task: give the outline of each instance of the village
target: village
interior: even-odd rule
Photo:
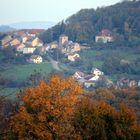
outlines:
[[[59,49],[62,54],[66,57],[68,61],[73,62],[74,62],[81,57],[79,53],[82,49],[87,49],[87,45],[86,47],[82,44],[80,44],[76,42],[71,41],[67,35],[63,34],[60,36],[58,41],[54,41],[46,44],[44,44],[42,40],[38,37],[40,33],[41,33],[45,30],[37,29],[31,29],[29,30],[19,30],[8,34],[1,39],[1,44],[0,48],[3,49],[9,47],[11,47],[15,49],[17,55],[30,55],[29,59],[26,59],[27,63],[32,63],[39,64],[43,62],[45,62],[45,60],[43,60],[43,56],[48,52],[50,52],[55,49]],[[85,73],[81,71],[76,71],[73,75],[74,79],[83,86],[88,89],[89,88],[98,86],[109,87],[114,86],[114,83],[109,79],[107,77],[102,71],[95,67],[91,69],[91,73]],[[111,32],[112,31],[106,30],[108,29],[103,29],[95,38],[95,42],[98,43],[109,43],[114,41],[114,38]],[[127,86],[132,87],[137,85],[140,86],[140,82],[136,82],[135,80],[131,80],[123,78],[116,82],[117,87],[118,86]],[[36,49],[37,51],[39,53],[36,53]]]
[[[67,55],[68,60],[73,61],[74,61],[79,57],[80,57],[76,52],[80,51],[80,45],[79,43],[75,43],[71,41],[68,40],[68,36],[64,35],[60,35],[58,43],[57,41],[52,42],[48,44],[44,44],[38,37],[38,34],[42,32],[44,30],[20,30],[22,31],[17,31],[12,34],[13,35],[8,35],[4,36],[1,40],[1,49],[8,48],[6,47],[11,47],[15,48],[16,51],[19,55],[20,53],[24,55],[29,54],[31,54],[30,60],[28,60],[28,62],[33,63],[41,63],[43,62],[43,58],[39,55],[35,55],[34,53],[36,49],[37,49],[44,54],[48,51],[51,51],[51,49],[56,49],[56,48],[61,50],[61,52],[65,55]]]
[[[0,140],[140,140],[140,0],[77,0],[32,0],[28,1],[24,0],[1,0],[0,17]]]
[[[5,36],[1,39],[1,44],[0,48],[3,49],[9,47],[14,47],[17,53],[26,54],[31,54],[31,57],[29,62],[34,63],[42,63],[43,61],[42,57],[38,55],[34,55],[35,50],[37,49],[44,54],[48,51],[51,51],[51,49],[58,49],[65,55],[66,55],[68,60],[70,61],[74,61],[81,56],[76,52],[78,52],[85,47],[76,42],[70,41],[67,35],[62,35],[60,36],[58,41],[51,42],[48,44],[44,44],[43,41],[38,38],[38,35],[44,31],[45,30],[39,29],[32,29],[30,30],[21,30],[10,33]],[[109,42],[113,42],[113,36],[112,36],[110,31],[105,29],[104,29],[96,36],[95,41],[97,42],[101,42],[105,43]]]

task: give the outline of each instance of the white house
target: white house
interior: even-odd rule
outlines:
[[[93,77],[88,80],[90,81],[95,81],[99,80],[100,76],[96,75],[94,76]]]
[[[29,62],[38,64],[43,62],[43,58],[41,56],[37,55],[32,55],[30,58]]]
[[[36,48],[32,47],[27,47],[23,48],[23,54],[33,54]]]
[[[96,76],[100,76],[105,74],[104,73],[98,69],[96,68],[92,68],[92,69],[91,73]]]
[[[96,42],[103,42],[101,43],[113,42],[113,37],[109,36],[96,36],[95,41]]]
[[[74,73],[73,77],[78,80],[79,79],[84,78],[85,74],[82,72],[78,71]]]
[[[114,40],[113,36],[111,35],[111,31],[108,30],[108,29],[104,29],[99,33],[100,34],[95,37],[95,42],[100,42],[104,43],[113,42]]]
[[[89,80],[88,80],[84,82],[84,86],[87,88],[94,86],[93,87],[95,86],[95,81]]]
[[[26,43],[26,42],[28,39],[28,37],[26,36],[22,38],[22,43]]]
[[[35,37],[36,35],[36,34],[29,31],[28,30],[27,35],[31,37]]]

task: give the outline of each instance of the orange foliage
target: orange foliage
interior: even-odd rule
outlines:
[[[75,111],[75,107],[78,102],[79,96],[83,91],[82,90],[81,86],[76,83],[70,78],[64,80],[59,77],[58,75],[53,75],[50,79],[48,84],[42,82],[37,86],[33,88],[29,88],[24,91],[22,97],[21,95],[22,103],[22,104],[19,111],[12,117],[13,132],[17,135],[18,139],[40,139],[42,140],[60,138],[68,138],[71,134],[73,130],[72,125],[71,127],[70,122],[73,117]]]
[[[53,75],[47,84],[44,82],[40,82],[38,86],[31,88],[26,89],[21,96],[21,106],[19,110],[12,118],[11,124],[12,126],[12,135],[15,136],[14,139],[25,140],[56,140],[54,139],[66,140],[70,139],[75,140],[102,140],[115,139],[113,140],[125,139],[129,140],[134,139],[135,136],[140,135],[140,126],[137,121],[137,118],[133,110],[129,109],[126,104],[122,104],[119,111],[117,110],[107,103],[103,101],[94,101],[88,93],[84,93],[80,85],[79,85],[70,78],[66,79],[62,79],[57,75]],[[104,94],[107,95],[108,91],[106,90],[102,90],[102,93],[105,92]],[[85,95],[88,94],[88,96]]]
[[[135,136],[138,135],[140,136],[140,125],[138,124],[136,115],[133,110],[132,110],[126,105],[125,104],[121,105],[121,107],[120,111],[115,110],[112,106],[108,104],[103,101],[93,102],[93,100],[88,98],[84,99],[83,99],[81,104],[80,104],[79,108],[76,113],[75,119],[73,120],[73,124],[75,127],[75,132],[78,138],[80,136],[81,139],[98,139],[102,140],[115,139],[117,140],[122,139],[127,139],[129,140],[134,139]]]

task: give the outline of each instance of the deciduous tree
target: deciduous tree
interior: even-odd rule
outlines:
[[[42,82],[37,86],[33,88],[29,88],[24,91],[22,97],[21,95],[22,104],[18,112],[13,116],[12,121],[12,130],[15,135],[18,139],[25,139],[23,140],[30,139],[38,139],[42,140],[51,139],[67,139],[70,137],[72,137],[73,129],[70,122],[73,117],[75,111],[75,107],[78,101],[79,96],[82,92],[82,88],[70,78],[64,80],[59,77],[60,76],[55,75],[50,78],[50,79],[48,83]]]

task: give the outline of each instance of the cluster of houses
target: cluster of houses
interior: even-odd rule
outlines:
[[[85,89],[86,88],[94,87],[95,85],[100,79],[104,74],[103,72],[96,68],[92,68],[91,74],[86,74],[80,71],[75,72],[73,76],[73,77],[76,81],[82,85],[84,85]]]
[[[62,35],[60,36],[58,41],[51,42],[47,44],[44,44],[43,41],[38,38],[38,35],[44,31],[45,30],[39,29],[31,29],[29,30],[19,30],[8,34],[1,39],[1,48],[6,48],[10,46],[14,47],[17,52],[24,54],[30,54],[32,55],[29,62],[34,63],[42,63],[43,59],[41,56],[41,55],[34,55],[35,50],[38,48],[40,49],[38,49],[41,53],[39,54],[45,54],[46,52],[56,48],[60,49],[63,54],[66,55],[68,60],[73,62],[81,56],[77,53],[81,50],[82,46],[78,43],[70,40],[69,39],[67,35]],[[114,40],[114,38],[111,32],[112,31],[106,30],[108,29],[103,29],[95,38],[95,42],[100,42],[104,43],[113,42]]]
[[[67,58],[69,61],[73,61],[73,62],[78,58],[81,56],[76,52],[78,52],[82,49],[81,48],[80,44],[76,42],[76,43],[70,40],[69,40],[68,36],[63,34],[63,35],[60,36],[58,41],[52,42],[48,44],[45,45],[46,50],[48,50],[58,48],[63,54],[67,56]]]
[[[28,54],[33,54],[37,47],[42,47],[43,45],[43,43],[38,37],[39,34],[45,30],[39,29],[32,29],[30,30],[21,30],[15,31],[4,36],[3,37],[1,40],[1,48],[3,49],[8,47],[12,47],[16,49],[15,50],[19,53]],[[40,59],[40,56],[31,56],[31,62],[36,63],[42,63],[42,59]],[[38,60],[35,60],[36,58]],[[34,57],[35,59],[33,59]]]
[[[132,80],[129,79],[125,77],[122,77],[121,79],[117,81],[116,85],[119,87],[133,87],[140,86],[140,81]]]
[[[10,33],[5,36],[1,39],[1,47],[4,48],[11,46],[15,48],[17,52],[23,52],[23,54],[26,54],[34,52],[35,48],[38,46],[43,46],[43,42],[37,37],[38,35],[39,34],[45,30],[39,29],[33,29],[31,30],[22,30],[16,31],[12,33]]]
[[[37,48],[40,52],[40,54],[45,54],[46,52],[56,48],[60,49],[62,53],[66,55],[68,60],[70,61],[74,61],[81,56],[75,52],[77,52],[81,50],[80,45],[79,43],[75,43],[69,40],[68,37],[69,36],[63,35],[60,36],[58,41],[55,41],[48,44],[44,44],[43,41],[38,38],[38,35],[45,30],[36,29],[32,29],[30,30],[22,30],[16,31],[10,34],[8,34],[1,39],[1,49],[6,48],[11,46],[11,47],[15,48],[15,49],[18,53],[27,54],[31,54],[31,58],[30,58],[29,62],[34,63],[42,63],[43,59],[40,55],[35,55],[35,51]]]
[[[38,35],[43,32],[45,31],[41,29],[31,29],[29,30],[20,30],[12,32],[5,35],[0,38],[0,48],[5,49],[3,48],[11,47],[16,48],[14,49],[18,52],[16,53],[29,54],[31,55],[29,60],[27,61],[30,63],[41,63],[44,61],[43,60],[42,56],[45,54],[53,49],[58,49],[65,55],[66,55],[68,60],[72,62],[76,61],[76,59],[80,58],[80,55],[77,53],[82,49],[88,49],[87,44],[84,44],[83,46],[76,42],[69,40],[68,36],[63,34],[63,35],[60,36],[58,41],[51,42],[47,44],[44,44],[43,41],[38,38]],[[73,75],[74,79],[87,88],[95,86],[97,82],[103,79],[103,77],[105,77],[103,72],[96,68],[93,68],[91,74],[86,74],[82,72],[78,71]],[[95,37],[95,42],[98,43],[109,43],[114,41],[115,40],[113,35],[110,30],[104,29],[96,36]],[[116,86],[120,87],[127,86],[131,87],[136,86],[140,86],[140,81],[138,82],[137,82],[134,80],[130,80],[126,78],[123,78],[116,82]],[[106,84],[109,86],[113,85],[113,82],[109,80],[106,77]],[[40,52],[39,55],[36,55],[35,51],[37,48]]]
[[[68,60],[73,61],[74,62],[77,58],[81,57],[80,56],[77,52],[81,50],[81,47],[79,43],[73,43],[73,42],[68,40],[68,37],[67,37],[63,35],[61,37],[60,35],[59,42],[60,42],[59,45],[62,49],[62,52],[68,56]],[[65,37],[65,41],[64,39]]]
[[[90,74],[86,74],[80,71],[75,72],[72,77],[80,84],[84,86],[84,87],[88,89],[88,88],[93,87],[93,88],[97,86],[102,87],[102,86],[104,87],[108,87],[108,88],[112,87],[112,86],[117,88],[122,87],[135,87],[140,86],[140,81],[131,80],[127,78],[123,77],[114,83],[103,74],[105,73],[96,68],[92,68],[92,70]],[[99,85],[99,82],[102,83],[104,83]]]
[[[37,48],[39,48],[38,50],[40,51],[42,55],[46,53],[46,52],[56,48],[60,49],[63,54],[66,55],[68,60],[73,62],[81,56],[77,53],[81,50],[82,46],[78,43],[70,40],[69,39],[67,35],[62,35],[60,36],[58,41],[56,41],[46,44],[42,43],[44,42],[38,38],[38,35],[44,31],[45,30],[39,29],[31,29],[29,30],[19,30],[8,34],[1,39],[1,48],[6,48],[10,46],[14,47],[17,52],[24,54],[29,54],[33,55],[30,59],[29,62],[34,63],[42,63],[43,61],[43,57],[42,59],[41,55],[34,55],[34,53]],[[100,42],[104,43],[113,42],[114,40],[114,38],[111,32],[112,31],[106,30],[108,29],[103,29],[95,38],[95,42]]]

